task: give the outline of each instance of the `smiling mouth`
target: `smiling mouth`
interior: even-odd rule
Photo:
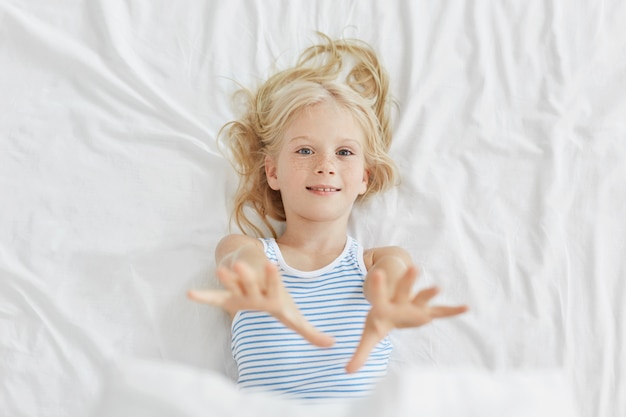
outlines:
[[[336,192],[342,190],[338,188],[324,187],[307,187],[306,186],[307,190],[313,191],[324,192]]]

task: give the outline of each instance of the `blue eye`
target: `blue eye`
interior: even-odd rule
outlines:
[[[337,154],[341,156],[347,156],[354,155],[354,153],[348,149],[342,149],[338,151]]]
[[[300,148],[302,149],[298,149],[297,152],[299,154],[306,155],[310,155],[312,154],[312,150],[308,148]]]

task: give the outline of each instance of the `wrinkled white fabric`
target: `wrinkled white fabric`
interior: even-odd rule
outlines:
[[[0,416],[86,416],[102,398],[110,378],[107,372],[119,356],[154,361],[154,369],[175,364],[222,376],[225,391],[234,377],[227,318],[218,311],[186,300],[187,289],[215,286],[213,252],[218,239],[228,232],[229,205],[237,178],[214,142],[219,128],[236,114],[229,97],[239,84],[252,86],[276,69],[292,64],[299,51],[317,41],[314,31],[363,39],[376,47],[389,72],[395,99],[393,155],[404,179],[398,187],[356,208],[348,232],[366,247],[396,244],[406,248],[423,271],[418,286],[437,284],[442,288],[438,303],[467,303],[472,310],[461,317],[391,334],[395,349],[389,365],[399,371],[412,366],[443,369],[472,369],[486,374],[561,369],[572,388],[575,409],[581,417],[612,417],[626,415],[625,299],[626,241],[626,5],[618,0],[471,2],[391,1],[262,1],[0,0]],[[547,382],[515,383],[521,399],[533,394],[537,385],[551,389]],[[170,403],[191,401],[172,386]],[[447,402],[450,398],[437,390],[429,400]],[[460,405],[468,397],[452,396]]]
[[[237,417],[248,414],[260,417],[291,416],[360,417],[364,416],[389,417],[430,416],[463,417],[499,416],[524,417],[577,417],[570,386],[560,371],[552,370],[501,371],[493,372],[478,369],[448,368],[431,369],[409,366],[400,373],[388,375],[376,388],[370,397],[329,403],[313,404],[266,395],[239,391],[221,375],[176,364],[133,359],[118,360],[105,375],[105,389],[91,417],[203,417],[207,415],[219,417]]]

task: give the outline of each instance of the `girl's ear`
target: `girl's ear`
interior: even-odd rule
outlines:
[[[280,188],[278,183],[277,170],[277,166],[275,160],[269,156],[265,156],[265,171],[268,184],[271,189],[278,191]]]
[[[360,189],[359,195],[363,195],[367,190],[367,189],[369,182],[370,170],[366,168],[363,173],[363,178],[361,186],[362,186],[361,191]]]

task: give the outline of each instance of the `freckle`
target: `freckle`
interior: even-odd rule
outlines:
[[[292,165],[294,170],[303,171],[301,170],[305,170],[309,167],[308,166],[304,161],[295,161],[293,165]]]

